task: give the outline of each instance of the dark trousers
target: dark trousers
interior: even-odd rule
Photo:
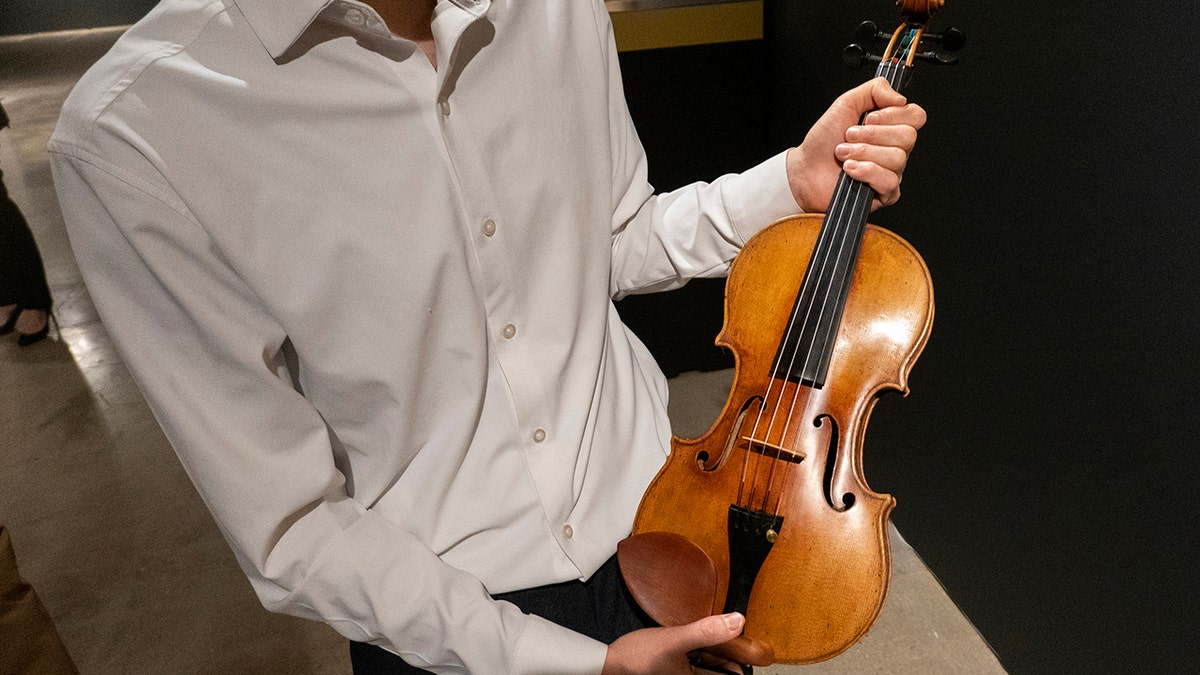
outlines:
[[[26,309],[50,310],[52,302],[41,257],[32,234],[25,219],[16,205],[10,198],[3,183],[3,175],[0,171],[0,306],[17,305]]]
[[[608,644],[625,634],[634,630],[655,625],[635,604],[621,577],[615,556],[608,561],[586,582],[575,581],[496,595],[496,599],[511,602],[527,613],[537,615]],[[351,663],[355,675],[413,675],[429,672],[409,665],[397,656],[378,647],[364,643],[350,642]]]

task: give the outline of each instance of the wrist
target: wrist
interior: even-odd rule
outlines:
[[[788,149],[785,160],[788,184],[797,205],[803,213],[818,213],[823,211],[826,205],[814,203],[811,187],[806,179],[809,173],[807,169],[808,164],[804,144]]]

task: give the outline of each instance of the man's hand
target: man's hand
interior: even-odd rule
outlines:
[[[609,645],[602,675],[690,675],[694,671],[689,661],[689,652],[728,642],[740,634],[745,622],[744,617],[736,613],[710,616],[682,626],[641,629],[625,635]],[[734,668],[737,673],[737,665],[730,664]]]
[[[787,157],[787,171],[790,186],[798,204],[806,212],[824,212],[828,207],[840,172],[870,185],[877,194],[871,209],[895,203],[899,199],[901,178],[919,130],[927,120],[924,110],[893,90],[884,78],[876,78],[841,95],[809,131],[801,145],[789,151]],[[860,126],[859,121],[865,112],[866,117]]]

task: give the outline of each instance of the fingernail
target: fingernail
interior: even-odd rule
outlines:
[[[734,612],[723,616],[726,625],[729,630],[734,631],[732,630],[740,631],[744,623],[744,617],[739,613]]]
[[[861,132],[861,126],[851,126],[846,130],[845,138],[850,141],[853,141],[857,139]]]
[[[842,167],[844,171],[853,171],[859,166],[859,162],[856,160],[847,160],[843,163]]]

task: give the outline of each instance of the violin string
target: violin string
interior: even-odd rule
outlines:
[[[806,371],[810,362],[822,362],[827,350],[832,350],[836,341],[837,325],[827,327],[828,334],[824,340],[820,340],[817,335],[828,314],[836,314],[837,298],[841,296],[839,289],[848,282],[848,266],[845,259],[846,246],[853,246],[856,235],[860,230],[854,226],[863,202],[870,199],[870,190],[861,183],[846,176],[846,181],[850,187],[846,191],[846,200],[839,204],[838,219],[832,229],[841,235],[835,246],[826,253],[829,262],[829,277],[823,285],[825,290],[813,328],[814,340],[807,345],[804,367]],[[811,405],[813,398],[805,387],[798,387],[793,397],[787,414],[783,416],[784,426],[782,433],[785,438],[790,432],[790,427],[798,408],[805,410],[804,421],[808,420],[810,416],[807,411]],[[773,489],[774,465],[767,486],[768,492]],[[804,406],[798,405],[803,391]]]
[[[804,315],[801,321],[800,337],[790,357],[788,367],[779,379],[786,383],[788,372],[792,374],[810,326],[814,337],[824,315],[824,302],[813,323],[813,313],[817,291],[825,282],[828,274],[836,274],[837,258],[830,254],[838,248],[833,240],[844,225],[839,219],[846,211],[846,204],[856,198],[854,194],[854,182],[843,173],[839,178],[827,217],[829,221],[821,228],[820,235],[812,253],[813,261],[806,275],[800,298],[809,298],[807,303],[798,303],[793,321],[800,318],[801,308]],[[797,381],[786,416],[780,414],[784,402],[782,386],[768,425],[767,438],[773,437],[777,421],[781,419],[783,428],[779,436],[780,441],[774,445],[774,451],[762,497],[761,510],[768,511],[771,496],[775,494],[774,485],[784,442],[788,438],[791,417],[801,396],[805,397],[807,407],[809,389],[802,385],[803,376],[807,371],[814,353],[810,343],[799,372],[801,382]],[[806,291],[810,285],[814,287],[811,294]],[[757,474],[754,488],[757,489]],[[776,511],[779,503],[777,498]]]
[[[759,434],[764,414],[768,408],[772,408],[769,422],[765,431],[766,436],[761,438],[760,444],[765,448],[770,442],[771,433],[778,415],[786,382],[786,374],[794,365],[795,356],[794,352],[785,370],[784,365],[785,350],[780,350],[773,363],[767,389],[762,398],[763,402],[760,406],[749,436],[751,446],[760,438]],[[750,454],[758,455],[760,453],[747,453],[743,463],[743,474],[739,488],[738,503],[749,506],[753,501],[757,487],[758,463],[756,456],[754,478],[745,502],[742,500]],[[793,310],[781,344],[788,344],[797,326],[801,307],[795,306]],[[824,240],[831,236],[827,228],[822,228],[813,249],[815,257],[825,247]],[[803,297],[808,286],[815,282],[815,276],[811,271],[806,273],[798,297]],[[835,193],[835,202],[841,199],[841,192],[847,187],[839,180]],[[779,398],[772,403],[773,389],[777,379],[780,383]],[[816,269],[817,264],[815,260],[809,266],[810,270]],[[801,323],[808,321],[806,317]]]
[[[842,174],[836,187],[835,194],[830,207],[830,211],[845,209],[847,200],[852,199],[857,200],[858,195],[848,195],[849,191],[856,188],[861,190],[866,186]],[[814,255],[819,254],[827,245],[827,238],[835,230],[841,227],[845,224],[840,222],[836,227],[821,229],[821,236],[814,248]],[[805,275],[805,285],[801,290],[801,295],[808,287],[808,283],[820,278],[824,268],[822,267],[817,275]],[[795,325],[798,314],[794,313],[784,338],[785,345],[790,337]],[[773,372],[777,375],[781,371],[782,353],[777,358]],[[893,70],[890,62],[881,67],[881,72],[876,75],[881,75],[884,69]],[[789,363],[789,369],[795,366],[795,353]],[[811,314],[806,314],[804,320],[806,326]],[[893,79],[888,76],[889,82]]]
[[[808,345],[800,378],[793,395],[778,443],[770,443],[782,407],[787,375],[794,366],[804,342],[801,338],[790,358],[787,369],[783,370],[784,350],[777,354],[748,442],[750,451],[743,456],[742,474],[738,492],[738,504],[753,505],[758,487],[760,457],[755,456],[753,477],[748,495],[744,492],[751,455],[766,455],[768,447],[773,446],[773,457],[762,498],[762,510],[766,512],[773,490],[777,469],[799,400],[803,396],[806,410],[812,401],[801,381],[814,355],[816,340]],[[822,227],[813,251],[814,256],[824,253],[819,265],[814,261],[805,277],[800,297],[804,297],[809,284],[823,278],[826,267],[832,258],[833,266],[815,325],[809,323],[815,299],[805,306],[800,336],[804,336],[807,328],[812,327],[814,338],[824,318],[831,294],[848,282],[855,265],[839,265],[848,242],[855,233],[861,238],[862,228],[849,228],[858,210],[863,209],[863,219],[874,194],[868,185],[851,179],[844,172],[839,178],[830,208],[846,222],[831,223],[831,227]],[[904,69],[896,58],[884,58],[875,76],[883,76],[895,90],[899,90]],[[837,326],[830,326],[831,333],[822,343],[817,358],[823,360],[827,351],[833,349],[836,343]],[[783,344],[787,344],[795,328],[804,303],[797,303],[785,332]],[[827,232],[842,232],[842,241],[837,244],[838,255],[831,257]],[[765,436],[761,440],[758,434],[764,413],[768,406],[772,409]],[[779,397],[771,406],[771,391],[777,378],[781,382]],[[751,452],[756,441],[763,446],[763,453]],[[782,497],[776,500],[775,511],[779,509]],[[841,276],[839,284],[834,284],[834,278]],[[780,487],[779,495],[783,494],[787,487]]]
[[[846,200],[838,204],[840,219],[833,225],[833,229],[842,235],[835,254],[831,251],[829,255],[833,262],[828,280],[823,284],[825,294],[813,328],[814,340],[807,345],[809,351],[805,356],[805,371],[809,361],[825,362],[828,352],[836,347],[836,340],[839,327],[833,323],[839,309],[840,300],[851,279],[855,266],[858,250],[853,250],[861,240],[870,203],[874,196],[873,190],[866,184],[842,175],[851,187],[845,192]],[[796,410],[799,406],[799,395],[793,398],[791,410],[784,416],[785,426],[782,434],[786,437],[790,432],[790,425],[796,418]],[[893,61],[883,61],[877,74],[885,76],[891,84],[896,70]],[[829,325],[825,328],[826,334],[822,340],[817,334],[827,319],[827,309],[829,313]],[[812,402],[812,396],[806,396],[802,409],[807,411]],[[806,412],[802,419],[807,420],[812,416]],[[773,489],[773,482],[768,482],[768,490]],[[824,455],[827,462],[830,455]]]
[[[781,410],[788,374],[795,365],[798,352],[793,351],[785,369],[783,366],[785,351],[781,350],[776,357],[768,383],[768,387],[749,437],[752,443],[757,440],[764,412],[768,407],[772,408],[762,442],[765,454]],[[834,235],[831,228],[822,227],[812,253],[814,259],[805,275],[798,297],[805,297],[807,289],[823,275],[828,256],[816,260],[828,246],[828,239]],[[799,321],[802,338],[813,307],[810,303],[803,318],[800,317],[802,306],[794,307],[782,343],[788,344]],[[845,199],[849,184],[842,175],[835,188],[834,205],[842,203]],[[745,504],[750,505],[754,500],[758,482],[758,459],[756,456],[753,478]],[[772,389],[776,381],[780,382],[778,397],[772,406]],[[778,460],[781,447],[785,438],[781,438],[775,449],[773,459]],[[748,454],[743,467],[742,484],[745,484]],[[742,490],[739,486],[739,503],[743,503],[741,499]],[[764,504],[769,494],[769,488],[764,494]]]
[[[843,239],[836,259],[837,263],[833,273],[840,279],[832,280],[825,286],[827,293],[818,322],[823,321],[825,309],[832,305],[831,321],[835,320],[857,265],[857,259],[866,226],[871,203],[876,193],[866,184],[853,180],[852,203],[845,212],[845,222],[838,224],[842,229]],[[894,89],[899,90],[904,71],[901,60],[897,58],[882,62],[877,74],[884,77]],[[821,352],[815,356],[821,364],[827,360],[827,351],[836,348],[836,340],[840,327],[831,323],[828,328],[828,338],[820,342]],[[832,503],[835,498],[834,481],[836,477],[835,467],[827,467],[824,473],[829,477],[830,485],[824,486]],[[835,452],[822,456],[827,461],[841,461]],[[793,411],[784,418],[790,421],[797,418]],[[811,402],[811,397],[805,401],[805,411]],[[806,413],[802,419],[807,420],[813,415]],[[833,303],[829,302],[831,297],[837,298]]]
[[[775,401],[766,430],[766,443],[772,438],[784,403],[783,393],[788,374],[795,367],[800,351],[805,345],[803,338],[811,326],[814,337],[823,318],[828,300],[828,289],[814,324],[812,313],[815,306],[815,292],[808,292],[810,286],[820,287],[824,280],[831,261],[837,266],[837,256],[832,255],[832,250],[844,248],[844,240],[836,247],[829,241],[839,232],[845,229],[848,204],[857,202],[860,196],[857,183],[843,173],[839,177],[829,209],[830,222],[822,227],[812,253],[814,260],[807,271],[799,298],[810,297],[809,303],[796,303],[783,343],[787,345],[798,321],[800,325],[800,337],[788,361],[787,368],[783,368],[783,353],[778,354],[765,399],[770,400],[770,387],[776,379],[781,380],[780,395]],[[805,388],[798,382],[786,415],[782,416],[784,421],[779,443],[774,444],[773,458],[762,500],[763,511],[767,508],[782,447],[790,429],[790,419]],[[814,344],[809,343],[800,372],[802,378],[812,360]],[[758,472],[755,471],[748,502],[753,502],[758,487]],[[750,438],[758,439],[758,426],[757,422]],[[829,273],[836,275],[836,268]]]
[[[807,306],[800,336],[806,335],[807,328],[812,327],[813,340],[808,344],[801,373],[801,381],[815,355],[818,363],[823,362],[827,353],[835,347],[838,326],[830,324],[825,340],[819,340],[818,333],[829,309],[836,313],[839,301],[830,302],[831,297],[840,298],[842,289],[849,283],[855,266],[855,260],[846,259],[846,246],[857,246],[865,228],[865,218],[875,194],[868,185],[850,178],[844,172],[840,177],[830,209],[837,219],[821,231],[840,232],[842,236],[836,247],[836,255],[830,250],[828,241],[818,241],[813,255],[824,254],[815,280],[822,279],[826,268],[832,260],[829,278],[815,323],[809,323],[815,300]],[[763,495],[761,510],[768,512],[771,495],[777,495],[774,511],[777,515],[787,489],[786,483],[775,490],[776,476],[784,440],[788,438],[797,407],[808,409],[812,401],[807,388],[798,382],[787,414],[783,416],[784,423],[779,443],[775,444],[774,459],[769,470]],[[884,59],[877,72],[877,76],[884,76],[891,86],[898,90],[903,69],[897,60]],[[776,404],[767,430],[768,440],[774,429],[782,398]],[[786,376],[797,360],[798,354],[793,352]],[[751,502],[757,489],[757,470],[751,492]],[[789,337],[797,316],[793,316],[784,342]],[[773,375],[777,376],[782,358],[780,354]],[[805,346],[802,341],[796,345],[796,353]],[[816,265],[811,265],[810,274],[818,269]],[[801,398],[805,400],[803,406],[798,405]],[[852,257],[857,258],[857,252],[851,252]],[[785,478],[794,472],[784,472]],[[798,306],[794,314],[800,314]],[[805,287],[809,283],[806,275]]]

